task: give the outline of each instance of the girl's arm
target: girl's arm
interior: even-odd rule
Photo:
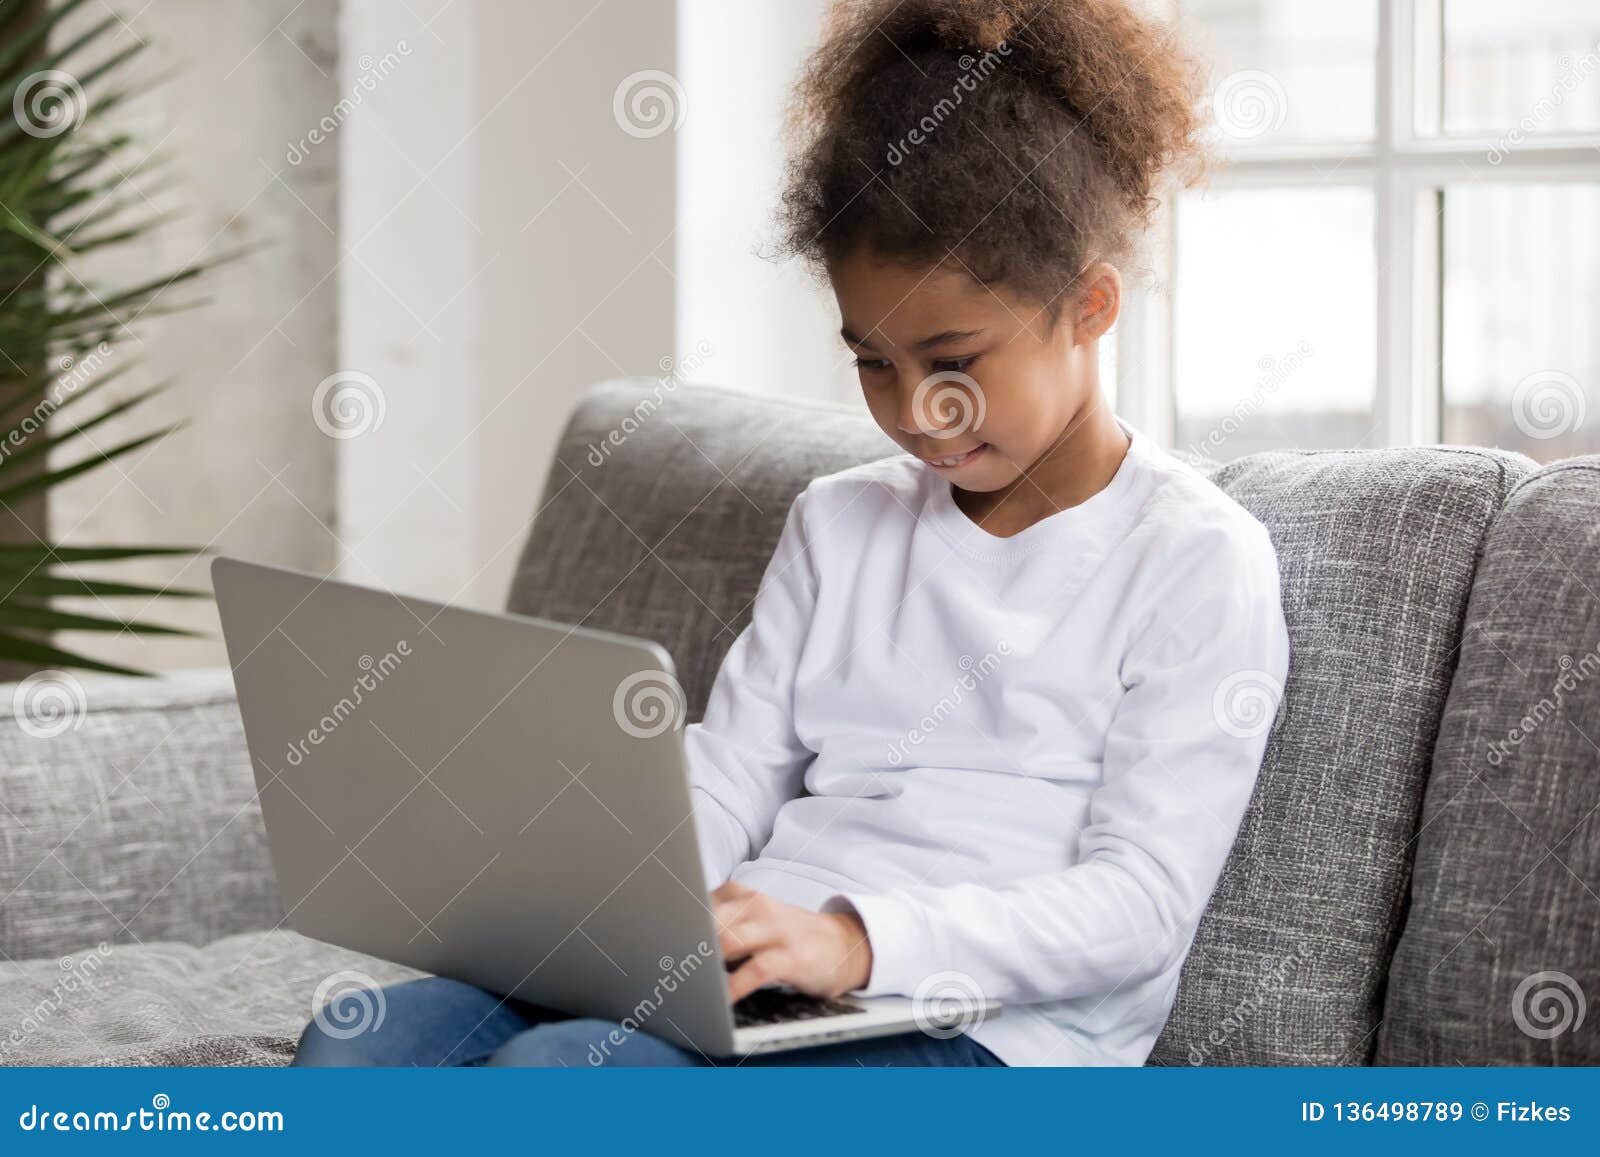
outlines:
[[[750,623],[731,647],[716,676],[702,722],[685,728],[684,744],[691,775],[694,815],[708,886],[714,889],[769,840],[778,808],[801,793],[804,773],[814,755],[795,734],[792,712],[795,673],[815,602],[817,579],[805,528],[805,491],[792,504],[777,546],[758,589]]]
[[[1106,740],[1103,782],[1092,796],[1074,867],[992,888],[973,883],[834,897],[824,910],[855,911],[867,928],[874,962],[863,994],[915,993],[919,982],[943,970],[964,973],[987,998],[1023,1004],[1102,993],[1157,976],[1182,959],[1226,860],[1252,793],[1288,663],[1288,640],[1280,605],[1276,563],[1270,551],[1241,554],[1236,539],[1171,576],[1152,620],[1124,662],[1124,693]],[[1255,695],[1267,714],[1259,726],[1236,714],[1231,697]]]

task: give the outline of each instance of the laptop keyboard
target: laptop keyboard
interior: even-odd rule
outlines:
[[[860,1005],[845,1000],[822,998],[782,988],[763,988],[748,995],[733,1005],[736,1028],[746,1028],[864,1012]]]

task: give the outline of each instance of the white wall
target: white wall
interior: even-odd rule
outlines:
[[[94,444],[106,448],[176,420],[188,424],[162,442],[74,480],[51,495],[51,532],[70,543],[186,543],[293,567],[325,571],[335,558],[334,447],[312,424],[308,402],[317,382],[335,366],[338,156],[330,149],[291,166],[286,147],[328,111],[335,99],[336,6],[290,0],[146,0],[123,9],[117,44],[148,43],[137,69],[165,79],[112,118],[169,161],[169,186],[148,189],[148,213],[172,212],[172,221],[138,241],[94,253],[74,268],[92,284],[127,286],[249,244],[261,247],[247,257],[215,270],[200,286],[176,285],[133,327],[137,337],[117,345],[108,369],[138,360],[141,366],[107,389],[116,401],[166,378],[176,381],[171,391],[94,431]],[[62,645],[116,662],[149,668],[212,665],[225,661],[210,601],[88,603],[63,599],[62,607],[89,613],[118,611],[206,633],[195,640],[62,634]],[[97,567],[102,576],[208,590],[207,558]],[[108,10],[92,4],[75,15],[82,23],[105,20]],[[163,318],[159,309],[185,301],[201,307]],[[56,466],[79,458],[72,452],[57,457]]]
[[[563,420],[584,385],[623,373],[657,373],[661,358],[674,356],[675,132],[631,136],[613,115],[613,97],[623,79],[640,70],[675,71],[675,5],[632,0],[563,5],[497,0],[396,4],[388,0],[345,0],[342,88],[356,84],[363,55],[379,58],[404,39],[410,54],[370,94],[338,135],[345,175],[340,229],[348,240],[340,293],[340,365],[374,380],[387,408],[382,426],[340,443],[339,504],[345,576],[471,606],[500,606]]]
[[[475,107],[476,5],[415,8],[367,0],[346,0],[341,20],[340,93],[362,93],[360,104],[330,142],[341,158],[340,229],[344,244],[338,279],[338,368],[349,376],[351,415],[350,436],[338,440],[338,568],[344,577],[441,597],[470,578],[476,481],[472,457],[452,451],[477,423],[481,356],[475,339],[481,284],[473,279],[479,139],[469,132]]]
[[[682,0],[679,6],[680,75],[691,108],[680,133],[677,334],[679,349],[694,350],[703,342],[710,353],[695,379],[758,392],[860,402],[859,384],[838,334],[839,320],[831,293],[796,262],[777,263],[756,254],[774,241],[773,214],[780,192],[783,161],[782,122],[794,75],[819,36],[825,0],[752,3],[747,0]]]

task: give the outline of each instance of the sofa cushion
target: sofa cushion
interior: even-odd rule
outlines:
[[[1291,670],[1254,798],[1183,972],[1178,1001],[1150,1059],[1163,1064],[1362,1064],[1370,1059],[1388,965],[1399,929],[1415,831],[1432,748],[1453,668],[1475,563],[1485,533],[1510,487],[1532,464],[1521,457],[1452,447],[1339,452],[1255,454],[1213,472],[1213,479],[1267,527],[1277,548],[1291,649]]]
[[[1377,1060],[1393,1064],[1594,1065],[1600,1059],[1600,747],[1600,457],[1553,464],[1521,482],[1491,530],[1472,591],[1460,661],[1441,726],[1416,854],[1409,913],[1394,959]]]
[[[1478,551],[1487,528],[1513,482],[1532,465],[1518,456],[1454,448],[1256,455],[1215,471],[1214,480],[1265,524],[1278,547],[1292,651],[1291,672],[1255,798],[1222,881],[1198,932],[1168,1025],[1151,1058],[1154,1063],[1323,1064],[1367,1061],[1409,873],[1410,845]],[[663,392],[646,382],[609,383],[586,396],[569,425],[511,595],[511,609],[656,638],[673,653],[695,718],[723,655],[747,620],[749,605],[792,498],[812,478],[894,451],[868,418],[847,410],[682,386]],[[631,429],[606,453],[607,431]]]
[[[103,944],[57,958],[21,963],[0,963],[0,1065],[282,1065],[292,1058],[299,1033],[326,1000],[339,1000],[340,1027],[349,1030],[377,1017],[380,1007],[374,988],[423,975],[412,970],[280,930],[229,936],[202,948],[179,943]]]
[[[0,960],[63,955],[103,941],[176,940],[199,944],[228,933],[273,925],[281,913],[230,675],[226,669],[143,679],[80,675],[43,678],[0,688]]]

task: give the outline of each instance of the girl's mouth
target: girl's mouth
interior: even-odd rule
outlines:
[[[982,444],[962,454],[933,457],[924,457],[923,461],[935,469],[944,470],[956,469],[967,465],[973,462],[989,448],[987,444]]]

